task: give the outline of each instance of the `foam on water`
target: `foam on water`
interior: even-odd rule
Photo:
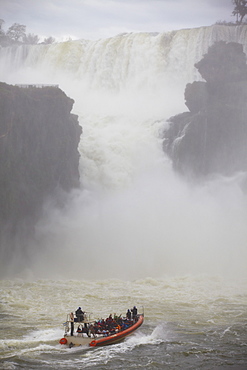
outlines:
[[[177,364],[180,364],[180,356],[183,352],[186,357],[220,356],[231,347],[232,355],[241,359],[240,351],[246,343],[246,307],[247,301],[246,284],[227,283],[220,277],[190,276],[169,278],[146,278],[133,281],[127,281],[115,279],[92,281],[69,280],[65,281],[43,280],[28,282],[20,280],[1,281],[1,289],[4,300],[2,311],[5,316],[1,321],[1,327],[6,339],[0,341],[1,365],[9,368],[23,364],[29,369],[37,367],[47,369],[56,368],[67,369],[76,367],[80,369],[106,366],[110,369],[121,368],[123,363],[126,369],[130,364],[138,366],[142,363],[157,361],[162,363],[177,358]],[[144,305],[145,322],[138,331],[121,343],[112,346],[99,348],[81,347],[69,348],[58,343],[64,333],[63,323],[68,312],[82,306],[85,311],[93,312],[95,318],[106,317],[111,313],[124,314],[127,308],[131,308],[135,303],[140,311]],[[26,308],[16,312],[16,307],[20,307],[22,301]]]
[[[56,329],[36,330],[31,332],[27,335],[24,336],[23,341],[32,343],[37,342],[46,342],[57,341],[57,338],[62,337],[64,333],[62,329],[56,328],[58,329]]]

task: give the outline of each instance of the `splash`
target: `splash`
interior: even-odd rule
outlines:
[[[81,159],[80,165],[81,189],[70,193],[64,210],[58,210],[51,202],[46,204],[43,218],[37,226],[36,240],[31,242],[28,263],[16,253],[13,271],[28,276],[76,278],[106,278],[110,277],[129,278],[195,273],[222,274],[229,277],[246,277],[245,261],[247,256],[246,247],[246,198],[241,189],[241,174],[231,179],[217,178],[199,187],[189,186],[174,174],[170,162],[163,153],[161,133],[167,118],[186,109],[184,105],[183,94],[185,84],[199,78],[194,65],[214,42],[220,40],[242,42],[247,52],[247,26],[214,26],[159,34],[127,34],[104,40],[92,41],[82,40],[51,45],[26,46],[0,49],[0,78],[9,83],[58,83],[65,92],[75,100],[74,111],[79,117],[84,131],[80,145]]]

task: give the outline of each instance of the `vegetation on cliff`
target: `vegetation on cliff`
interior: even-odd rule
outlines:
[[[168,122],[169,126],[165,131],[164,150],[172,159],[174,168],[184,175],[194,177],[204,177],[215,173],[230,176],[237,172],[247,171],[247,96],[247,71],[246,58],[241,44],[220,41],[210,47],[207,54],[195,66],[205,80],[187,84],[185,91],[185,101],[189,111],[170,118]]]
[[[78,145],[81,133],[81,128],[78,123],[78,117],[71,113],[74,101],[65,95],[63,91],[56,87],[46,87],[38,88],[33,86],[25,87],[12,86],[0,82],[0,210],[0,241],[9,236],[14,236],[20,231],[24,232],[33,227],[41,212],[43,204],[46,198],[53,195],[60,189],[67,191],[79,186],[79,158]]]
[[[232,0],[232,2],[234,5],[235,6],[233,11],[232,14],[236,16],[236,23],[240,24],[241,23],[242,23],[244,18],[247,14],[247,1],[245,0]]]
[[[17,45],[22,44],[38,44],[40,41],[40,37],[37,35],[29,33],[27,35],[26,30],[26,26],[18,23],[14,23],[14,24],[10,26],[6,32],[4,31],[3,24],[5,23],[3,19],[0,19],[0,46],[4,47],[5,46]],[[46,38],[41,42],[44,44],[51,44],[55,42],[55,38],[51,36]]]

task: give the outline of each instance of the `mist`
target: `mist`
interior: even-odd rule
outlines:
[[[162,277],[167,275],[196,274],[222,275],[229,278],[246,277],[246,230],[245,226],[246,214],[246,201],[237,184],[237,179],[233,179],[230,183],[225,179],[219,179],[201,187],[190,187],[175,176],[170,169],[163,166],[164,173],[158,170],[149,171],[124,189],[105,192],[99,191],[82,191],[71,194],[71,201],[62,213],[48,205],[46,217],[38,224],[37,237],[39,241],[39,249],[33,259],[34,271],[41,277],[53,276],[69,278],[129,278],[133,279],[147,276]]]
[[[78,66],[78,61],[70,58],[66,68],[54,62],[59,45],[50,48],[47,54],[54,55],[52,60],[44,53],[35,68],[28,59],[6,75],[5,80],[10,83],[59,83],[60,88],[75,100],[74,113],[78,115],[83,131],[79,150],[81,154],[80,164],[81,188],[64,195],[65,201],[62,209],[56,206],[50,198],[44,206],[44,215],[36,226],[35,239],[29,242],[27,255],[23,258],[16,252],[9,273],[28,278],[102,279],[112,278],[133,279],[149,276],[158,278],[168,275],[200,274],[221,275],[228,279],[247,278],[246,265],[247,256],[246,245],[247,236],[246,225],[247,213],[246,196],[242,190],[242,184],[245,174],[237,174],[232,178],[215,177],[200,184],[188,183],[173,171],[172,164],[162,150],[162,132],[169,117],[187,110],[184,104],[184,87],[196,74],[193,68],[194,54],[186,61],[180,62],[175,66],[162,59],[160,49],[163,44],[146,35],[143,39],[146,47],[133,35],[130,57],[124,62],[110,53],[113,71],[121,69],[121,73],[112,77],[104,68],[105,59],[97,69],[92,58],[88,61],[84,54],[79,56],[85,63]],[[89,49],[94,47],[95,58],[110,45],[103,42],[98,47],[90,45]],[[135,42],[146,50],[151,50],[146,58],[140,59],[140,47],[132,47]],[[113,52],[116,46],[126,48],[122,40],[112,40]],[[156,63],[149,63],[149,57],[153,52]],[[173,55],[181,51],[173,44]],[[183,68],[186,63],[190,66],[187,75]],[[37,50],[32,49],[29,54],[36,55]],[[200,53],[204,53],[204,44]]]

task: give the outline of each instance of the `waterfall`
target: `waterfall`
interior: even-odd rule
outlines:
[[[213,43],[219,40],[242,43],[247,55],[247,26],[216,26],[161,33],[122,34],[111,38],[94,41],[85,40],[71,41],[49,45],[17,46],[0,49],[0,80],[12,84],[59,84],[66,94],[75,100],[74,111],[78,115],[83,131],[80,147],[81,157],[80,166],[82,189],[71,195],[71,201],[65,212],[61,213],[47,204],[47,215],[37,226],[37,244],[35,253],[30,254],[34,269],[42,276],[44,266],[53,273],[62,274],[65,270],[68,276],[134,276],[145,276],[155,274],[198,272],[228,273],[231,265],[232,272],[247,273],[242,261],[246,261],[246,233],[245,228],[246,210],[242,208],[243,197],[235,180],[218,179],[200,188],[191,188],[179,180],[173,172],[169,161],[162,150],[162,138],[160,134],[168,117],[186,110],[183,97],[185,85],[200,78],[194,66],[202,57]],[[102,256],[107,256],[107,269],[102,260]],[[82,261],[76,256],[87,256]]]
[[[201,79],[194,65],[215,41],[223,40],[242,43],[247,54],[247,26],[229,26],[215,25],[215,26],[181,30],[163,33],[138,33],[122,34],[111,38],[94,41],[83,40],[71,41],[49,45],[17,46],[0,49],[0,80],[10,83],[31,83],[58,84],[75,102],[74,111],[79,115],[84,131],[82,150],[81,170],[84,180],[92,183],[102,181],[106,187],[112,183],[114,187],[123,181],[128,181],[127,177],[136,170],[136,162],[138,157],[137,146],[143,156],[147,145],[160,154],[159,132],[163,125],[160,121],[185,110],[183,94],[186,83]],[[106,147],[102,139],[102,133],[108,130],[111,138]],[[126,122],[120,125],[121,120]]]
[[[65,42],[49,45],[24,45],[4,48],[0,49],[0,79],[5,82],[36,82],[32,78],[48,79],[52,79],[57,81],[63,77],[79,81],[81,85],[90,90],[99,89],[114,91],[120,91],[124,89],[158,89],[165,83],[175,84],[179,82],[183,85],[198,78],[194,64],[200,60],[202,56],[214,42],[221,40],[229,42],[238,42],[244,45],[244,52],[247,53],[247,25],[237,26],[231,26],[215,25],[215,26],[181,30],[163,33],[137,33],[123,34],[107,39],[101,39],[97,41],[82,40]],[[38,72],[38,76],[34,74],[34,70]],[[28,75],[21,73],[29,71]]]

